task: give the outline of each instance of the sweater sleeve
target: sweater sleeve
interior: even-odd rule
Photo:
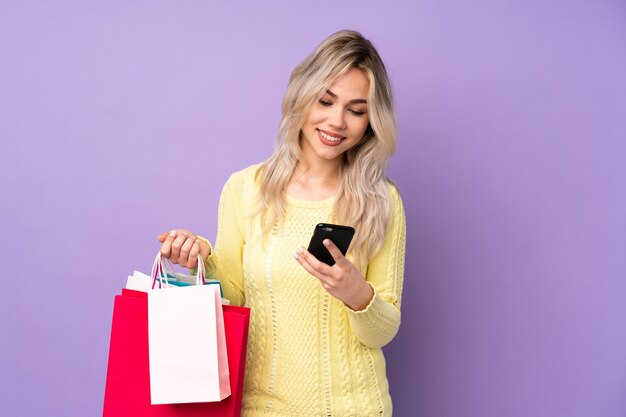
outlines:
[[[227,181],[222,191],[218,208],[218,221],[215,245],[205,263],[207,275],[220,280],[224,296],[234,305],[243,305],[245,301],[242,259],[244,243],[244,219],[242,199],[243,195],[243,176],[235,173]]]
[[[374,295],[370,303],[364,310],[354,311],[347,307],[351,328],[362,343],[371,348],[379,348],[390,342],[396,334],[399,328],[401,315],[400,306],[403,282],[406,240],[406,223],[402,200],[396,188],[392,186],[390,190],[391,210],[391,220],[381,249],[369,262],[365,278],[374,290]]]

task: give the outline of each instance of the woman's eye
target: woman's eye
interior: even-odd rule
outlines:
[[[327,107],[333,104],[332,103],[332,102],[322,99],[320,99],[319,102],[322,106],[326,106]]]
[[[360,111],[349,109],[350,112],[356,116],[363,116],[365,113],[366,112]]]

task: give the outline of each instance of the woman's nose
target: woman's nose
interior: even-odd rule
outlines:
[[[331,126],[341,129],[343,129],[346,127],[345,120],[345,114],[343,109],[342,109],[338,106],[336,106],[331,112],[329,116],[329,120],[328,121]]]

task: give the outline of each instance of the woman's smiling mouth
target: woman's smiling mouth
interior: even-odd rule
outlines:
[[[324,131],[317,129],[318,133],[318,136],[322,142],[323,143],[330,146],[336,146],[340,144],[342,140],[343,140],[347,137],[341,136],[336,136],[330,132]]]

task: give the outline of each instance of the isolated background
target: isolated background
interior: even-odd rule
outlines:
[[[377,45],[388,66],[397,99],[399,146],[388,173],[402,191],[409,223],[402,331],[385,350],[396,416],[455,417],[617,417],[626,415],[626,8],[624,1],[474,1],[430,0],[400,2],[350,1],[283,2],[125,1],[0,1],[0,78],[1,200],[3,285],[0,297],[0,376],[2,416],[96,416],[101,414],[113,298],[133,269],[147,271],[158,248],[156,234],[178,226],[214,238],[217,200],[223,183],[232,172],[264,159],[272,151],[282,95],[291,69],[329,34],[344,27],[360,30]]]

